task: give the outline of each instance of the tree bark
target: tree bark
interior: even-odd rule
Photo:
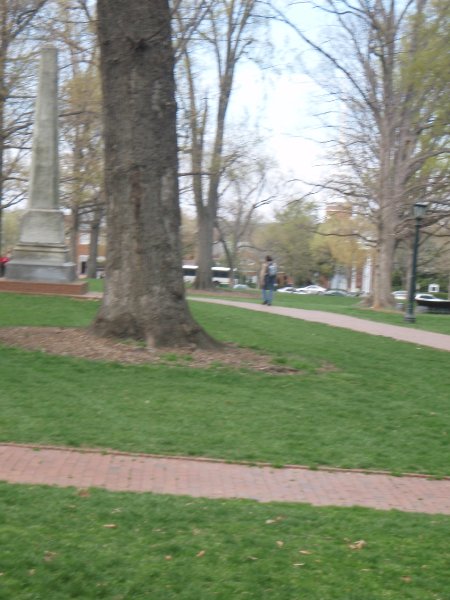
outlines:
[[[393,298],[391,293],[392,287],[391,282],[396,242],[395,237],[392,231],[382,231],[377,249],[373,301],[372,307],[376,309],[390,307],[393,303]]]
[[[196,251],[198,270],[194,285],[195,289],[201,289],[205,290],[213,287],[212,280],[213,254],[214,232],[214,221],[213,217],[210,213],[210,206],[203,206],[197,209],[197,222],[198,226],[197,239],[197,251]]]
[[[71,217],[70,240],[70,251],[71,261],[74,262],[78,270],[78,241],[79,235],[80,221],[79,206],[75,203],[71,210]]]
[[[147,2],[140,0],[98,0],[98,15],[102,81],[105,148],[105,175],[107,234],[107,256],[105,289],[102,307],[93,325],[93,330],[99,334],[146,340],[149,346],[194,346],[209,347],[217,345],[192,318],[185,297],[182,275],[179,229],[180,214],[178,201],[176,115],[169,5],[166,0]]]
[[[87,263],[87,270],[86,274],[88,278],[96,278],[97,274],[98,244],[99,246],[100,226],[103,215],[103,211],[100,207],[95,209],[90,226],[90,232],[89,255]]]

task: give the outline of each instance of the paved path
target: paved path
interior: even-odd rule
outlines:
[[[0,479],[12,483],[104,488],[113,491],[148,492],[211,498],[244,498],[267,502],[271,501],[308,503],[317,506],[360,506],[384,510],[395,509],[403,511],[450,515],[450,480],[430,480],[420,476],[393,477],[388,475],[346,471],[310,470],[302,467],[274,468],[267,466],[252,466],[200,459],[169,458],[109,452],[81,451],[64,448],[50,448],[0,444]]]
[[[426,346],[450,352],[450,335],[441,334],[404,326],[398,326],[330,312],[274,306],[269,306],[236,300],[226,300],[195,296],[189,296],[189,300],[236,307],[259,312],[266,312],[312,322],[320,323],[365,333],[394,339],[415,344],[421,346]],[[93,292],[85,296],[97,299],[102,297],[102,294]]]
[[[42,448],[24,445],[0,444],[0,480],[14,483],[103,488],[114,491],[147,492],[214,498],[246,498],[266,502],[272,501],[308,503],[317,506],[361,506],[385,510],[394,509],[403,511],[450,515],[450,479],[430,480],[421,476],[394,477],[384,474],[371,474],[351,471],[327,470],[314,471],[300,467],[277,469],[266,466],[250,466],[210,460],[161,457],[110,452],[80,451],[64,448]],[[272,313],[388,337],[416,344],[450,351],[450,336],[379,323],[342,315],[323,312],[273,306],[269,307],[256,304],[196,297],[192,300],[228,305],[250,310]]]
[[[361,332],[390,338],[446,351],[450,351],[450,335],[440,334],[412,328],[386,324],[349,316],[321,311],[263,305],[253,303],[198,297],[190,297],[189,300],[204,302],[236,307],[254,311],[275,314],[312,322],[320,323]]]

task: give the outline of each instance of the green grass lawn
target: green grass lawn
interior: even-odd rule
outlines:
[[[450,586],[449,555],[450,517],[375,511],[357,508],[315,508],[302,505],[212,500],[142,494],[112,493],[99,490],[81,493],[77,490],[0,484],[0,600],[46,599],[171,600],[251,599],[290,600],[448,600]],[[362,542],[359,549],[351,548],[356,542]]]
[[[97,279],[87,279],[88,283],[89,291],[92,292],[103,292],[104,286],[104,280],[103,278],[99,278]]]
[[[8,293],[0,293],[0,327],[13,326],[54,326],[69,327],[86,326],[91,322],[99,308],[99,301],[53,296],[37,296]]]
[[[448,353],[317,324],[243,310],[193,302],[193,315],[216,337],[271,354],[275,363],[295,365],[302,371],[293,376],[226,370],[219,366],[204,371],[183,366],[119,366],[0,347],[0,441],[51,443],[160,453],[213,456],[226,459],[262,460],[277,463],[323,464],[448,474],[450,408],[448,401]],[[413,514],[357,508],[319,508],[302,505],[228,500],[209,500],[148,494],[115,493],[0,483],[0,600],[92,600],[210,600],[259,599],[282,600],[448,600],[450,516]],[[0,326],[87,326],[100,305],[95,301],[0,294]],[[360,550],[351,546],[363,539]]]
[[[0,439],[4,441],[51,443],[157,453],[208,456],[232,460],[263,461],[278,464],[326,465],[383,469],[393,472],[421,472],[440,476],[449,474],[449,426],[450,422],[448,353],[331,327],[265,314],[251,314],[238,308],[193,303],[194,316],[217,338],[271,354],[274,362],[298,367],[299,375],[279,375],[214,368],[200,370],[181,365],[120,366],[0,347],[0,366],[1,390]],[[0,323],[14,325],[23,323],[41,325],[87,324],[95,313],[96,302],[60,298],[45,299],[0,295]]]

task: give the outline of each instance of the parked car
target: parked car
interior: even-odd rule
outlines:
[[[415,295],[415,300],[439,300],[439,298],[438,298],[432,294],[428,293],[420,293]]]
[[[318,285],[310,285],[305,287],[299,288],[296,289],[297,293],[318,294],[323,294],[326,290],[327,289],[323,287]]]
[[[408,296],[408,292],[404,290],[400,290],[392,292],[392,294],[396,300],[406,300]]]
[[[244,284],[237,284],[233,286],[234,291],[235,290],[246,290],[250,289],[248,285]]]
[[[294,293],[296,292],[296,288],[287,286],[289,287],[285,287],[279,288],[278,287],[277,292],[286,293]]]
[[[323,295],[334,296],[346,296],[346,297],[350,295],[347,291],[343,290],[335,289],[331,289],[324,292]]]

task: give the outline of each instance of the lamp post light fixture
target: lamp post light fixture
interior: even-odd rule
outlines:
[[[414,204],[413,211],[415,219],[415,233],[413,250],[412,265],[408,299],[407,310],[405,314],[404,320],[409,323],[415,323],[414,308],[415,304],[416,282],[417,262],[419,242],[420,225],[428,206],[428,203],[418,202]]]

